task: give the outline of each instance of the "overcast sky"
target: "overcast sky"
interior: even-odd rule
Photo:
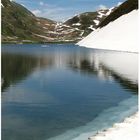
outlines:
[[[31,11],[37,16],[43,17],[51,19],[58,21],[64,21],[73,16],[77,14],[90,11],[94,11],[98,9],[104,8],[108,8],[112,7],[116,5],[120,2],[124,2],[126,0],[14,0],[17,2],[23,5]]]

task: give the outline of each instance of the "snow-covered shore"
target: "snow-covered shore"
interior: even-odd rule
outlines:
[[[110,50],[124,51],[131,52],[138,52],[138,10],[133,10],[131,12],[120,17],[114,21],[102,28],[98,28],[98,29],[94,31],[78,43],[77,45],[89,48],[103,49]]]
[[[89,140],[139,140],[139,120],[138,113],[130,117],[125,119],[124,122],[120,123],[113,124],[115,125],[113,127],[101,132],[97,132],[99,133],[92,137],[89,137]]]

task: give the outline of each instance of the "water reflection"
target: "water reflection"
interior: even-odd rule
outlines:
[[[88,53],[86,57],[78,59],[77,55],[75,55],[75,59],[70,62],[70,66],[74,69],[73,70],[82,72],[83,73],[87,73],[91,75],[93,74],[97,75],[100,79],[105,80],[114,80],[118,82],[124,88],[136,93],[138,92],[138,78],[137,80],[138,74],[138,54],[132,53],[114,52],[110,51],[106,52],[98,51],[94,52],[90,51],[92,52]]]
[[[86,74],[95,75],[99,77],[100,79],[105,80],[115,80],[121,84],[125,89],[129,89],[136,92],[138,91],[138,84],[137,86],[138,80],[138,54],[132,53],[115,52],[109,51],[100,51],[86,50],[78,48],[78,49],[74,48],[66,50],[65,48],[57,49],[59,48],[50,49],[52,48],[46,48],[46,50],[42,50],[38,53],[34,52],[27,52],[19,49],[18,54],[11,53],[7,52],[2,53],[2,91],[3,91],[10,86],[10,85],[15,84],[21,80],[25,79],[27,77],[32,73],[37,70],[44,68],[59,67],[69,67],[73,69],[74,71],[81,72]]]
[[[2,91],[7,88],[11,85],[15,84],[21,80],[25,79],[27,77],[34,71],[39,68],[44,67],[51,66],[52,64],[52,59],[45,58],[41,57],[36,57],[28,55],[9,54],[2,54]]]
[[[100,113],[109,108],[113,107],[117,107],[120,102],[132,97],[135,97],[128,101],[131,105],[126,102],[124,106],[120,108],[116,108],[119,114],[127,112],[130,108],[132,114],[137,108],[137,95],[131,93],[137,93],[137,54],[121,53],[105,51],[94,51],[89,49],[79,48],[73,45],[59,45],[51,45],[45,48],[38,45],[5,46],[2,49],[2,77],[3,81],[2,88],[3,92],[2,97],[2,139],[7,140],[11,139],[16,140],[46,140],[55,136],[57,136],[71,129],[84,126],[89,122],[94,120]],[[94,128],[102,127],[103,122],[100,125],[100,121],[95,121]],[[110,122],[105,121],[106,125],[110,124]],[[114,121],[118,118],[112,119]],[[62,140],[61,138],[56,140]],[[72,138],[67,139],[71,140]]]

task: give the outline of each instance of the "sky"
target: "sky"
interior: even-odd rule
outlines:
[[[48,18],[57,21],[65,21],[70,18],[74,16],[75,15],[85,12],[95,11],[99,9],[110,8],[116,5],[121,2],[123,2],[126,0],[13,0],[16,1],[18,3],[23,5],[24,6],[36,15],[36,16]]]

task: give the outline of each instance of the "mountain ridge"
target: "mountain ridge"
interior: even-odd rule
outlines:
[[[113,7],[109,9],[100,9],[96,11],[92,12],[88,12],[82,13],[73,17],[62,23],[54,21],[53,20],[41,17],[37,17],[25,7],[13,1],[7,0],[2,0],[1,7],[2,5],[2,43],[34,43],[38,42],[43,43],[49,42],[53,43],[58,42],[77,42],[81,40],[88,35],[93,31],[100,27],[101,27],[105,24],[106,24],[112,20],[112,16],[111,15],[118,9],[120,9],[121,5],[119,6]],[[132,0],[128,0],[130,5],[131,1],[135,1],[135,5],[137,5],[136,0]]]
[[[122,51],[129,52],[138,53],[138,43],[137,45],[138,39],[138,0],[128,0],[122,4],[107,17],[101,23],[97,29],[97,30],[91,33],[86,37],[82,40],[77,43],[77,45],[89,48],[109,50]]]

